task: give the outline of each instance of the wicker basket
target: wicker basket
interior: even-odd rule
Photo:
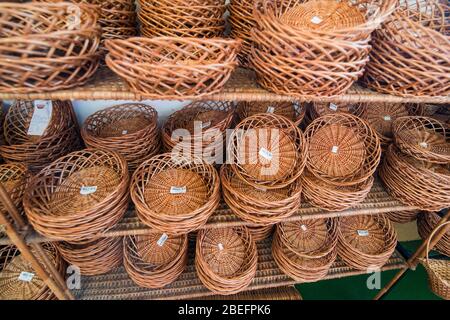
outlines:
[[[66,242],[60,242],[55,245],[61,255],[67,262],[80,268],[81,276],[87,276],[104,274],[121,265],[123,258],[123,240],[119,237],[114,237],[112,238],[101,238],[87,243],[79,244],[73,244]]]
[[[228,140],[228,162],[238,178],[255,187],[262,187],[268,189],[277,189],[286,187],[296,181],[303,171],[306,161],[306,154],[307,146],[302,131],[290,120],[282,116],[268,113],[264,114],[257,114],[247,118],[238,124]]]
[[[272,246],[272,251],[274,259],[281,270],[297,282],[312,282],[317,281],[323,278],[327,275],[329,269],[334,262],[337,256],[337,249],[336,251],[338,221],[334,219],[310,219],[303,221],[281,223],[277,227]]]
[[[379,26],[394,9],[396,0],[376,1],[371,0],[358,2],[321,0],[304,2],[303,0],[280,1],[270,0],[257,0],[255,4],[254,19],[257,25],[251,32],[253,42],[251,64],[258,76],[258,83],[265,88],[278,94],[286,94],[294,96],[334,96],[342,94],[363,74],[364,67],[368,61],[370,33]]]
[[[245,289],[251,282],[255,276],[257,268],[257,248],[249,230],[245,227],[237,227],[233,228],[221,228],[204,230],[200,230],[197,237],[196,247],[195,264],[198,276],[201,281],[208,289],[217,294],[226,295],[235,294]]]
[[[363,111],[366,104],[362,104],[360,103],[356,104],[334,103],[327,103],[313,102],[310,108],[310,111],[312,119],[315,119],[325,115],[332,114],[339,112],[347,113],[359,116],[361,115]]]
[[[343,211],[349,209],[365,200],[373,185],[374,179],[372,176],[359,184],[348,186],[337,186],[324,182],[313,175],[306,170],[305,174],[302,176],[303,192],[304,198],[312,205],[327,211]]]
[[[394,145],[390,145],[386,153],[386,156],[379,170],[379,174],[391,196],[397,199],[406,205],[411,206],[427,211],[438,211],[442,209],[450,207],[450,166],[446,165],[434,164],[417,160],[407,155],[401,153]]]
[[[426,250],[427,254],[425,259],[420,259],[423,265],[427,271],[429,278],[429,285],[431,290],[437,295],[442,298],[446,300],[450,300],[450,260],[446,260],[430,259],[429,256],[430,247],[430,243],[435,233],[441,228],[446,225],[450,224],[450,220],[440,225],[440,227],[435,229],[428,239]]]
[[[148,105],[133,103],[114,106],[101,110],[88,117],[84,123],[81,134],[86,145],[93,148],[104,149],[115,151],[124,156],[127,161],[129,170],[133,171],[144,161],[159,153],[160,149],[160,137],[157,120],[158,115],[155,109]]]
[[[373,175],[380,161],[381,155],[380,141],[377,134],[370,126],[367,122],[353,115],[344,113],[337,113],[323,116],[313,121],[307,128],[305,132],[305,136],[309,147],[308,154],[307,167],[309,172],[319,179],[329,184],[337,186],[349,186],[363,183]]]
[[[57,160],[45,168],[33,178],[28,187],[24,196],[24,207],[28,218],[35,230],[50,239],[63,240],[70,242],[77,242],[93,239],[112,227],[123,217],[128,205],[128,187],[129,177],[126,162],[123,157],[116,153],[104,150],[87,149],[82,151],[74,152]]]
[[[224,157],[224,145],[225,131],[231,127],[233,121],[234,109],[234,104],[231,102],[218,102],[211,101],[207,102],[194,102],[180,110],[175,112],[169,116],[162,129],[162,138],[165,152],[180,153],[185,156],[196,156],[201,158],[208,163],[223,163]]]
[[[437,213],[433,212],[423,212],[418,216],[417,223],[418,233],[423,240],[426,240],[431,233],[436,227],[439,223],[441,219]],[[438,241],[434,248],[434,249],[440,253],[449,257],[450,257],[450,231],[447,231],[445,235]]]
[[[30,3],[26,4],[0,3],[0,45],[3,49],[0,54],[0,92],[17,93],[39,92],[66,89],[78,85],[84,84],[97,69],[99,62],[99,56],[96,52],[100,42],[100,29],[96,26],[98,13],[89,6],[66,3]]]
[[[302,122],[305,116],[306,110],[306,104],[302,103],[294,102],[282,102],[278,103],[270,102],[239,102],[237,109],[237,113],[240,120],[241,121],[248,117],[258,114],[263,113],[271,113],[283,116],[295,123],[298,127]]]
[[[184,270],[186,266],[188,258],[188,240],[187,235],[175,236],[157,233],[143,236],[128,236],[124,238],[124,267],[131,279],[139,286],[149,288],[162,288],[176,280]]]
[[[39,110],[40,101],[16,101],[9,109],[3,125],[4,137],[6,145],[0,146],[0,155],[4,158],[6,162],[19,162],[28,166],[30,170],[36,172],[60,157],[80,148],[80,142],[73,108],[71,102],[53,101],[51,103],[52,107],[46,110],[51,110],[50,116],[47,118],[48,124],[38,118],[45,119],[38,114],[37,121],[33,120],[36,112]],[[33,121],[33,128],[30,127]],[[42,127],[46,124],[45,128]]]
[[[389,220],[393,222],[402,224],[406,223],[411,222],[417,219],[419,212],[419,210],[406,210],[404,211],[398,211],[386,213],[386,215],[389,219]]]
[[[236,56],[240,46],[240,41],[219,38],[205,39],[174,37],[160,37],[152,38],[136,37],[125,40],[106,40],[105,44],[109,51],[106,60],[108,67],[126,81],[132,90],[146,98],[184,100],[201,98],[221,91],[237,64]]]
[[[138,167],[133,176],[130,188],[131,197],[136,207],[137,214],[141,221],[153,229],[170,234],[183,234],[197,230],[205,224],[210,216],[218,206],[220,197],[220,184],[219,177],[213,166],[204,162],[198,158],[191,159],[166,153],[152,158],[146,161]]]
[[[429,162],[445,164],[450,164],[450,133],[447,126],[439,121],[428,117],[404,117],[397,119],[394,123],[394,129],[395,142],[402,152],[412,156],[417,159]]]
[[[32,266],[21,254],[17,247],[11,245],[0,248],[0,300],[55,300],[56,298],[49,288],[46,285],[43,280],[36,275]],[[48,243],[43,245],[44,251],[60,273],[62,275],[64,272],[64,263],[54,246]],[[38,261],[42,262],[38,256]],[[32,253],[36,254],[33,249]]]
[[[357,216],[341,217],[338,233],[338,254],[347,265],[359,270],[374,270],[379,269],[385,265],[394,252],[397,244],[397,234],[393,225],[387,217],[383,215],[361,215]]]
[[[247,226],[254,241],[257,242],[263,241],[271,236],[274,230],[274,226],[273,225],[263,226],[256,226],[250,225],[252,226]]]
[[[302,184],[299,178],[288,186],[283,188],[275,189],[267,189],[250,185],[239,178],[229,165],[223,165],[220,171],[221,181],[224,200],[233,212],[244,221],[262,226],[269,226],[282,221],[297,212],[300,206],[301,200]]]
[[[399,9],[374,33],[373,48],[370,54],[370,59],[364,79],[365,84],[369,87],[383,93],[405,96],[447,96],[450,92],[450,39],[448,35],[448,15],[449,9],[448,2],[432,0],[413,1],[401,0]]]

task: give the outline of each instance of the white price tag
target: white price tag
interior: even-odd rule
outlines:
[[[333,111],[337,111],[338,110],[338,106],[336,104],[332,103],[330,103],[329,108],[329,109]]]
[[[181,187],[173,186],[170,188],[170,194],[182,194],[186,193],[187,189],[187,187],[185,186]]]
[[[384,121],[391,121],[392,120],[391,117],[392,116],[386,115],[383,117]]]
[[[80,189],[80,194],[83,195],[87,195],[95,193],[97,190],[97,186],[82,186]]]
[[[168,238],[168,235],[165,233],[164,232],[158,241],[157,240],[157,245],[161,247],[162,247]]]
[[[202,122],[202,126],[201,127],[202,129],[206,129],[210,127],[211,125],[211,121],[207,121],[209,122]]]
[[[269,113],[274,113],[275,109],[275,107],[271,106],[268,107],[266,112]]]
[[[314,16],[311,20],[312,23],[317,24],[321,23],[322,21],[322,19],[320,17],[316,16]]]
[[[369,236],[369,231],[367,230],[357,230],[358,235],[364,237]]]
[[[255,187],[255,189],[256,189],[263,192],[267,192],[267,189],[262,187]]]
[[[218,249],[221,251],[225,250],[224,249],[224,247],[222,243],[219,243],[218,245]]]
[[[268,150],[264,148],[261,148],[259,152],[259,155],[266,159],[267,160],[271,161],[273,157],[273,154]]]
[[[307,231],[307,227],[305,225],[301,225],[301,229],[304,231]]]
[[[31,282],[35,275],[34,273],[26,272],[21,272],[18,278],[21,281],[27,282]]]
[[[424,148],[428,148],[428,146],[427,142],[421,142],[419,143],[420,147]]]
[[[339,147],[337,146],[333,146],[331,152],[335,154],[337,154],[339,150]]]
[[[52,101],[48,100],[37,100],[33,101],[34,109],[32,117],[30,123],[27,134],[34,136],[42,136],[46,129],[50,121],[52,114]]]
[[[122,133],[122,135],[124,135],[128,134],[128,131],[127,130],[123,130]]]

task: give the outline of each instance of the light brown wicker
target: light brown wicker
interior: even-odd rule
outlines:
[[[119,153],[125,157],[130,171],[134,171],[140,163],[159,153],[161,144],[157,120],[158,114],[154,108],[144,104],[132,103],[128,103],[107,108],[99,111],[89,116],[84,123],[81,132],[83,139],[87,146],[94,148],[111,150]]]
[[[283,188],[273,189],[266,189],[263,187],[256,187],[248,184],[239,178],[229,165],[223,165],[220,170],[221,182],[224,200],[230,208],[237,216],[243,220],[253,224],[269,226],[279,222],[297,212],[301,202],[302,183],[299,178],[291,184]]]
[[[438,224],[442,218],[435,212],[423,212],[418,215],[417,224],[418,232],[420,236],[423,240],[427,239],[428,237]],[[450,231],[447,231],[443,236],[436,244],[434,247],[435,250],[449,257],[450,257]]]
[[[379,170],[379,174],[385,185],[389,193],[404,204],[428,211],[438,211],[445,208],[450,207],[450,166],[446,165],[434,164],[418,160],[411,157],[400,152],[394,145],[390,145],[386,153],[386,156]]]
[[[341,217],[340,220],[338,234],[338,243],[337,247],[339,256],[350,266],[359,270],[370,270],[374,271],[381,268],[387,262],[394,252],[397,242],[397,234],[393,225],[387,217],[383,215],[361,215],[357,216]]]
[[[98,67],[98,53],[96,52],[100,42],[100,29],[96,26],[97,20],[97,12],[90,7],[68,3],[29,3],[25,4],[1,3],[0,8],[0,65],[0,92],[21,93],[50,91],[68,88],[85,83]]]
[[[232,228],[221,228],[202,230],[199,231],[196,244],[195,265],[199,279],[210,290],[217,294],[226,295],[235,294],[245,289],[251,282],[255,276],[257,268],[257,248],[249,230],[245,227],[236,227]]]
[[[138,167],[133,176],[130,188],[131,197],[136,207],[138,217],[145,224],[156,230],[170,234],[183,234],[194,231],[203,226],[219,204],[220,192],[220,183],[218,174],[213,166],[197,158],[191,159],[177,155],[166,153],[154,157],[146,161]]]
[[[78,242],[95,238],[113,226],[123,217],[128,205],[128,188],[129,178],[125,158],[114,152],[105,150],[88,149],[74,152],[57,160],[45,168],[31,180],[24,196],[24,207],[28,218],[35,230],[50,239],[63,240],[70,242]]]
[[[305,166],[307,145],[302,131],[291,121],[283,116],[267,113],[265,114],[258,114],[248,117],[239,123],[234,130],[229,139],[228,152],[228,162],[238,178],[255,187],[263,187],[269,189],[277,189],[286,187],[294,182],[301,174]]]
[[[367,122],[358,117],[345,113],[337,113],[323,116],[313,121],[307,128],[305,132],[305,136],[308,143],[308,160],[306,165],[310,173],[328,184],[339,186],[349,186],[359,184],[370,178],[374,173],[380,161],[381,155],[380,141],[376,133]]]
[[[186,266],[188,257],[188,240],[187,235],[175,236],[157,233],[143,236],[128,236],[124,238],[124,267],[131,279],[139,286],[149,288],[162,288],[176,280],[184,270]]]
[[[398,211],[386,213],[386,216],[393,222],[397,223],[401,223],[401,224],[410,222],[416,220],[418,216],[419,212],[419,210],[406,210],[404,211]]]
[[[262,113],[271,113],[284,116],[293,122],[298,126],[301,124],[305,116],[306,110],[306,103],[290,102],[282,102],[278,103],[269,101],[267,102],[242,102],[238,103],[237,109],[237,113],[240,121],[241,121],[250,116]]]
[[[336,103],[324,103],[314,102],[310,107],[311,117],[314,119],[329,114],[334,114],[338,112],[349,113],[358,116],[360,116],[362,113],[366,104],[362,104],[360,103],[356,104]]]
[[[272,253],[275,261],[282,271],[293,279],[299,282],[312,282],[320,280],[327,275],[329,269],[337,257],[337,249],[336,251],[338,221],[334,219],[310,219],[303,221],[280,223],[277,227],[272,246]]]
[[[106,62],[109,68],[125,80],[133,91],[146,98],[161,98],[178,100],[204,97],[211,94],[219,92],[223,87],[237,64],[236,56],[239,50],[240,42],[235,40],[216,38],[206,39],[175,37],[157,37],[153,38],[136,37],[126,40],[106,40],[105,44],[109,52],[106,58]]]
[[[257,242],[263,241],[271,236],[274,230],[274,226],[273,225],[263,226],[259,226],[249,225],[251,226],[247,226],[254,241]]]
[[[412,156],[417,159],[429,162],[445,164],[450,164],[450,133],[447,126],[439,121],[428,117],[404,117],[397,119],[394,123],[394,129],[395,142],[401,151]]]

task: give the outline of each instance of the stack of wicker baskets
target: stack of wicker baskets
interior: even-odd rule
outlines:
[[[450,206],[450,147],[448,129],[445,125],[434,119],[425,117],[403,117],[396,120],[393,128],[395,143],[389,146],[383,164],[380,168],[379,174],[391,195],[406,205],[413,206],[426,211],[438,211]]]
[[[79,148],[80,144],[75,117],[73,111],[72,106],[70,102],[55,101],[29,101],[17,100],[9,109],[3,124],[4,137],[6,144],[0,147],[0,155],[4,158],[6,162],[19,162],[28,166],[31,171],[38,171],[51,162],[68,153]]]
[[[305,134],[309,148],[308,153],[307,170],[303,177],[304,195],[313,205],[325,210],[340,211],[347,209],[364,200],[373,185],[373,175],[380,161],[381,153],[380,142],[376,133],[365,120],[346,113],[337,113],[323,116],[315,120],[307,127]]]
[[[165,151],[175,154],[182,154],[187,157],[190,156],[199,157],[209,163],[223,163],[224,155],[224,148],[225,130],[230,128],[233,122],[234,106],[232,102],[195,102],[171,114],[163,126],[162,131],[162,138]]]
[[[432,212],[423,212],[419,214],[417,221],[418,232],[423,240],[427,239],[433,230],[434,230],[441,220],[441,218],[438,213]],[[447,232],[437,243],[434,248],[437,251],[444,255],[450,257],[450,231]]]
[[[297,96],[333,96],[342,94],[362,75],[367,62],[370,49],[369,41],[371,32],[381,24],[394,9],[396,1],[392,0],[377,1],[371,0],[354,2],[321,0],[304,2],[303,0],[282,1],[268,0],[258,0],[255,5],[254,16],[256,27],[252,30],[251,35],[253,42],[251,64],[257,74],[259,84],[268,90],[281,94],[287,94]]]
[[[450,39],[448,35],[448,15],[449,9],[448,2],[436,0],[419,0],[415,1],[401,0],[399,8],[395,12],[375,33],[370,59],[364,79],[367,86],[383,93],[406,96],[431,96],[438,95],[447,96],[450,92]]]
[[[307,107],[305,103],[291,102],[282,102],[278,103],[274,102],[239,102],[237,108],[237,112],[238,116],[241,121],[248,117],[261,113],[272,113],[283,116],[287,118],[293,122],[298,126],[301,124],[305,116]]]
[[[401,224],[410,222],[416,220],[418,216],[419,212],[419,210],[413,209],[411,210],[398,211],[386,213],[386,216],[393,222],[397,223],[401,223]]]
[[[158,115],[155,109],[148,105],[133,103],[119,105],[104,109],[97,112],[88,117],[85,122],[81,131],[81,134],[86,145],[93,148],[104,149],[118,152],[126,158],[129,170],[133,171],[144,161],[159,153],[160,147],[160,137],[157,120]]]
[[[148,37],[165,36],[188,37],[213,37],[222,35],[224,30],[225,22],[223,18],[226,8],[224,0],[162,0],[138,0],[139,6],[138,18],[140,22],[140,30],[142,35]]]

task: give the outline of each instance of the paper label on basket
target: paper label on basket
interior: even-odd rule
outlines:
[[[261,148],[259,152],[259,155],[266,159],[267,160],[271,161],[273,157],[273,154],[268,150],[264,148]]]
[[[182,194],[186,193],[187,189],[187,187],[185,186],[181,187],[173,186],[170,188],[170,194]]]
[[[329,108],[329,109],[333,111],[337,111],[338,110],[338,106],[336,104],[332,103],[330,103]]]
[[[31,282],[35,275],[34,273],[26,272],[21,272],[18,278],[18,280],[26,282]]]
[[[269,113],[274,113],[275,109],[275,107],[271,106],[268,107],[266,112]]]
[[[322,19],[320,17],[316,16],[314,16],[311,20],[312,23],[317,24],[321,23],[322,21]]]
[[[128,134],[128,130],[123,130],[122,133],[122,135],[124,135]]]
[[[386,115],[382,118],[384,118],[384,121],[391,121],[392,120],[391,117],[392,116]]]
[[[218,246],[219,250],[222,251],[224,250],[224,247],[222,243],[219,243]]]
[[[301,225],[301,229],[304,231],[307,231],[307,227],[305,225]]]
[[[263,192],[267,192],[267,189],[262,187],[256,187],[255,185],[255,189]]]
[[[359,236],[363,236],[366,237],[364,236],[369,236],[369,231],[367,230],[357,230],[357,232]]]
[[[419,143],[420,147],[424,148],[428,148],[428,143],[426,142],[421,142]]]
[[[211,121],[207,121],[209,122],[202,122],[202,126],[201,127],[202,129],[206,129],[210,127],[211,125]]]
[[[337,146],[333,146],[331,152],[335,154],[337,154],[339,150],[339,147]]]
[[[161,247],[162,247],[168,238],[168,235],[165,233],[164,232],[158,241],[157,240],[157,245]]]
[[[95,193],[97,190],[97,186],[82,186],[80,189],[80,194],[83,195],[87,195]]]
[[[32,117],[30,123],[27,134],[34,136],[42,136],[46,129],[49,124],[52,114],[52,100],[36,100],[33,102],[34,108]]]

